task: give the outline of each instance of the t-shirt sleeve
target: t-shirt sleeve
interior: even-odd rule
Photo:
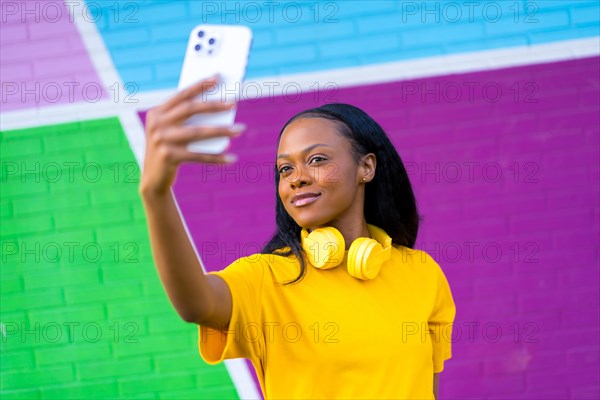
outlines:
[[[198,344],[201,357],[209,364],[216,364],[226,359],[241,358],[247,358],[253,361],[260,361],[263,347],[259,333],[262,326],[261,319],[260,297],[264,274],[263,262],[256,256],[240,258],[223,270],[209,273],[219,276],[226,282],[232,297],[232,313],[229,326],[226,330],[213,327],[199,325],[199,340]]]
[[[452,325],[454,321],[456,312],[455,304],[453,298],[449,284],[442,270],[438,264],[434,262],[435,266],[437,284],[436,297],[433,309],[428,322],[433,349],[433,365],[434,373],[438,373],[444,370],[444,361],[452,357],[451,349]]]

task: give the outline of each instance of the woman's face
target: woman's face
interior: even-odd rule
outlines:
[[[364,215],[364,186],[363,177],[371,178],[368,172],[369,167],[362,162],[358,162],[354,159],[350,142],[338,133],[335,122],[321,118],[299,118],[286,127],[280,139],[277,156],[277,170],[280,175],[278,190],[282,203],[289,214],[301,228],[314,229],[323,226],[333,226],[339,229],[346,224],[354,224],[362,222]]]

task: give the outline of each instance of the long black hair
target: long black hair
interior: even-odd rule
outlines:
[[[279,134],[279,141],[286,127],[295,120],[301,118],[323,118],[334,121],[337,126],[339,134],[349,140],[355,160],[359,161],[361,157],[369,153],[375,154],[377,163],[374,178],[366,184],[364,210],[366,222],[382,229],[392,238],[392,243],[411,248],[414,246],[418,232],[419,220],[415,198],[406,170],[399,155],[381,126],[362,110],[352,105],[340,103],[333,103],[302,111],[294,116],[284,125]],[[276,231],[262,250],[262,254],[274,254],[284,256],[294,255],[300,262],[300,274],[287,284],[295,283],[303,278],[306,268],[300,236],[301,228],[290,216],[285,209],[278,192],[280,178],[277,170],[275,174],[276,212]]]

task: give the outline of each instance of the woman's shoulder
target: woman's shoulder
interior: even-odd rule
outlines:
[[[253,273],[259,273],[263,274],[267,272],[275,280],[279,282],[290,280],[295,278],[298,274],[300,270],[300,264],[295,256],[289,252],[285,247],[273,253],[257,253],[240,258],[233,262],[227,269],[247,270],[252,269]]]
[[[434,270],[441,269],[438,263],[430,254],[423,250],[411,248],[405,246],[394,244],[393,247],[395,250],[393,253],[395,257],[399,258],[402,263],[408,264],[417,267],[421,268],[425,268]]]
[[[233,264],[249,265],[260,264],[263,266],[267,266],[271,267],[276,265],[285,264],[293,264],[297,263],[296,257],[292,254],[287,254],[283,252],[277,252],[275,253],[257,253],[245,256],[240,258],[236,260]]]

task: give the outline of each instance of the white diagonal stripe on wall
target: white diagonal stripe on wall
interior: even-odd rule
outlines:
[[[340,88],[446,75],[564,61],[600,55],[600,36],[545,44],[424,58],[412,60],[298,74],[259,78],[245,82],[241,100],[283,95],[286,85],[292,85],[297,89],[308,92],[316,89]],[[146,110],[161,103],[176,92],[175,88],[132,94],[128,97],[122,92],[108,100],[102,100],[95,103],[80,103],[60,105],[51,105],[40,108],[13,111],[4,113],[1,119],[1,129],[6,130],[119,115],[128,112],[135,113],[140,110]],[[144,137],[132,139],[132,143],[141,143]]]

